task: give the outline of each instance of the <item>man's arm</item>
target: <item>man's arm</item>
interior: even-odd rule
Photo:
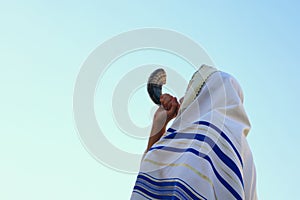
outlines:
[[[166,131],[166,127],[169,121],[175,117],[176,117],[179,109],[180,105],[177,100],[176,97],[172,97],[171,95],[167,94],[162,94],[160,98],[161,105],[157,110],[154,115],[152,127],[147,147],[146,152],[153,146],[153,144],[157,142],[165,132]]]

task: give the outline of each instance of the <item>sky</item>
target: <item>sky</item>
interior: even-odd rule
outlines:
[[[95,49],[111,38],[127,31],[152,27],[175,31],[190,38],[202,47],[220,70],[230,73],[238,80],[243,89],[245,98],[245,107],[251,122],[252,128],[247,138],[252,151],[257,172],[257,190],[259,199],[294,199],[297,195],[297,181],[300,177],[298,169],[300,162],[298,154],[300,137],[296,126],[300,118],[299,70],[300,22],[300,3],[296,1],[254,1],[248,2],[226,1],[156,1],[22,1],[0,1],[0,103],[0,137],[0,154],[1,158],[0,173],[0,199],[10,200],[25,199],[35,200],[40,199],[129,199],[137,173],[129,173],[114,169],[96,159],[88,152],[79,135],[74,118],[73,97],[77,77],[85,62]],[[138,66],[154,63],[168,66],[181,74],[186,81],[194,72],[190,63],[174,54],[159,50],[141,50],[124,55],[113,62],[103,76],[98,81],[95,93],[95,114],[109,142],[125,152],[140,153],[146,148],[146,138],[136,138],[126,135],[113,116],[112,96],[115,88],[123,77]],[[138,85],[127,101],[127,109],[132,122],[141,127],[150,125],[153,112],[155,108],[147,96],[145,85]],[[183,92],[167,86],[165,91],[180,97]]]

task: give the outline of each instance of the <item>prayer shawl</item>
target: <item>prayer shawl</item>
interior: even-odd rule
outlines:
[[[218,199],[222,200],[241,199],[253,200],[257,199],[256,192],[256,174],[251,151],[246,140],[246,137],[250,129],[250,124],[243,106],[243,93],[237,81],[229,74],[219,71],[214,70],[210,67],[203,65],[195,74],[190,82],[189,87],[186,92],[185,98],[183,104],[185,108],[181,109],[173,123],[163,136],[152,147],[143,157],[140,168],[131,198],[132,200],[145,199],[205,199],[209,200]],[[212,72],[207,74],[207,79],[204,78],[205,83],[197,89],[190,87],[194,84],[196,73],[208,71]],[[192,88],[196,93],[195,97],[191,100],[189,92]]]

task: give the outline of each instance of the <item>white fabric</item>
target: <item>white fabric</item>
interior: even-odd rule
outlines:
[[[223,72],[214,72],[207,80],[196,99],[181,113],[177,116],[170,128],[162,137],[146,154],[142,160],[140,170],[131,198],[132,200],[145,199],[222,199],[228,200],[233,199],[245,199],[253,200],[257,199],[256,192],[256,177],[255,168],[251,152],[247,142],[246,137],[250,129],[250,124],[243,106],[243,93],[237,81],[231,76]]]
[[[206,65],[202,65],[193,75],[190,81],[185,94],[184,96],[184,100],[181,105],[180,108],[179,113],[183,112],[195,99],[198,94],[201,90],[206,80],[214,73],[218,71],[216,68]]]

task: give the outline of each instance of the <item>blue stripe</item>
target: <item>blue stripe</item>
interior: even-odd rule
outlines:
[[[227,189],[236,199],[242,199],[241,197],[234,189],[218,172],[214,166],[212,162],[212,161],[209,156],[198,151],[192,148],[182,149],[172,147],[162,146],[158,146],[150,149],[161,149],[166,151],[177,152],[190,152],[194,154],[203,158],[209,162],[212,167],[213,170],[215,174],[218,179]]]
[[[194,124],[204,125],[210,127],[220,134],[231,146],[235,152],[239,159],[242,166],[243,168],[243,164],[242,159],[239,153],[231,141],[224,132],[217,127],[213,124],[205,121],[196,121],[198,122],[194,122]]]
[[[182,133],[173,133],[164,137],[166,139],[196,139],[196,140],[205,142],[205,143],[209,144],[212,149],[216,154],[223,162],[225,164],[237,175],[244,189],[244,185],[242,176],[240,171],[235,162],[222,151],[219,147],[212,139],[207,136],[200,134]]]
[[[176,131],[176,130],[172,128],[168,128],[167,132],[171,132],[172,133]]]
[[[184,183],[186,185],[185,187],[182,183],[183,187],[184,187],[191,191],[192,191],[206,200],[207,200],[206,198],[196,191],[187,183],[183,180],[177,177],[175,178],[164,178],[158,179],[146,173],[140,172],[139,174],[141,175],[150,177],[155,180],[160,181],[172,181],[177,180]]]
[[[137,186],[135,186],[134,189],[135,190],[139,191],[153,198],[160,199],[177,199],[179,200],[179,198],[175,196],[171,196],[157,195],[150,192],[141,187]]]
[[[136,183],[136,185],[141,186],[143,186],[150,190],[155,191],[155,193],[157,193],[163,195],[169,195],[169,196],[175,193],[176,193],[181,197],[179,198],[184,198],[186,195],[185,191],[181,188],[175,186],[178,186],[178,184],[171,185],[172,187],[170,188],[167,184],[166,187],[162,187],[159,185],[155,184],[154,185],[152,181],[147,178],[142,177],[138,177]]]
[[[136,184],[136,186],[143,187],[141,188],[147,189],[148,192],[151,192],[160,196],[175,196],[181,199],[187,199],[185,195],[181,192],[183,191],[178,190],[178,188],[174,188],[168,189],[160,187],[157,189],[153,187],[150,186],[148,182],[142,181],[137,181]]]
[[[195,199],[199,199],[198,198],[194,193],[196,193],[196,194],[204,199],[205,199],[204,197],[197,192],[192,188],[191,187],[187,187],[178,181],[180,181],[184,183],[188,186],[189,186],[187,183],[182,180],[178,178],[160,179],[155,178],[151,176],[148,174],[142,175],[144,174],[140,173],[137,178],[137,182],[143,182],[140,180],[143,180],[151,184],[160,188],[158,191],[167,191],[168,189],[163,188],[170,186],[174,188],[169,191],[178,191],[179,194],[184,197],[185,195],[178,190],[176,189],[180,189],[182,190],[187,194],[189,198]],[[152,179],[148,178],[147,176],[151,177]],[[154,181],[155,179],[157,181]],[[148,186],[149,188],[151,187],[149,186]],[[153,178],[154,180],[152,180]],[[192,191],[194,192],[191,192]]]
[[[133,193],[136,193],[140,195],[149,200],[152,200],[148,197],[142,192],[138,190],[133,190]]]

